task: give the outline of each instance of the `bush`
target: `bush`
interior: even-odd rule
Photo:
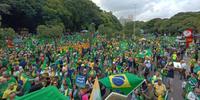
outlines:
[[[6,44],[5,40],[9,38],[12,39],[16,36],[16,32],[11,28],[0,28],[0,47],[4,47],[6,45],[5,42]]]
[[[57,25],[39,25],[37,28],[37,30],[38,36],[42,38],[42,37],[53,38],[57,38],[55,37],[60,38],[64,32],[64,25],[63,24],[59,24]]]

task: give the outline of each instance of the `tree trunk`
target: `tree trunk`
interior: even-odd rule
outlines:
[[[57,49],[57,41],[56,37],[54,37],[54,41],[55,45],[54,44],[56,51]]]

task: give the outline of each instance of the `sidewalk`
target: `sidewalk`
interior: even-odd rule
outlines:
[[[172,82],[172,92],[169,92],[169,100],[184,100],[183,96],[182,95],[183,91],[182,86],[182,82],[184,81],[180,80],[180,77],[178,72],[175,72],[175,74],[174,78]],[[185,60],[188,65],[189,62],[189,58],[188,57],[184,55],[183,60]]]

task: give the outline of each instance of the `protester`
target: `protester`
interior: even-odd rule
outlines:
[[[167,90],[164,84],[163,84],[161,79],[159,78],[157,83],[154,85],[155,91],[155,96],[156,96],[158,100],[163,100],[164,97],[165,99],[165,95]]]
[[[142,93],[144,96],[145,100],[154,100],[155,99],[153,86],[150,84],[148,84],[148,86],[147,91],[142,91]]]
[[[84,40],[75,36],[70,36],[66,38],[65,44],[61,44],[56,47],[53,46],[53,43],[44,43],[40,42],[32,44],[33,48],[26,45],[20,45],[23,47],[16,49],[11,49],[7,51],[0,55],[0,91],[2,99],[8,99],[12,100],[16,96],[21,96],[40,90],[49,86],[53,86],[57,87],[62,94],[70,99],[75,100],[87,100],[90,98],[92,90],[94,86],[94,81],[96,77],[100,79],[103,78],[108,77],[111,75],[129,73],[133,73],[145,79],[145,85],[138,88],[132,95],[134,95],[133,98],[144,98],[145,100],[162,99],[164,98],[168,90],[167,91],[166,87],[169,81],[170,85],[170,91],[172,88],[172,81],[174,77],[175,71],[172,65],[166,67],[165,65],[169,62],[174,61],[178,61],[179,55],[173,50],[168,49],[156,44],[157,43],[148,44],[148,42],[143,41],[143,43],[137,47],[133,48],[131,45],[135,45],[139,42],[131,43],[134,41],[128,41],[117,39],[106,39],[100,36],[94,38],[91,44],[87,39]],[[194,73],[193,74],[190,79],[187,80],[187,76],[183,73],[189,73],[186,61],[182,61],[181,63],[183,67],[182,74],[181,74],[186,81],[191,81],[195,80],[194,86],[199,89],[196,85],[196,81],[200,83],[197,79],[197,75],[200,75],[199,73],[195,73],[195,67],[197,66],[195,62],[192,62],[191,67],[190,73]],[[101,96],[105,98],[109,94],[113,91],[100,84]],[[165,82],[165,79],[171,80]],[[14,86],[10,83],[16,83]],[[166,72],[164,75],[162,71]],[[31,39],[27,37],[28,40]],[[171,57],[171,52],[173,53]],[[156,48],[155,50],[152,48]],[[3,88],[5,84],[5,88]]]

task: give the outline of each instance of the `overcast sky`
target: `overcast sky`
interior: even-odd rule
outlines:
[[[179,12],[198,11],[200,11],[200,0],[91,0],[94,2],[102,9],[108,11],[112,11],[114,15],[116,15],[118,18],[123,17],[127,18],[133,16],[133,19],[146,21],[155,18],[168,18],[178,13]],[[135,16],[136,14],[136,18]]]

